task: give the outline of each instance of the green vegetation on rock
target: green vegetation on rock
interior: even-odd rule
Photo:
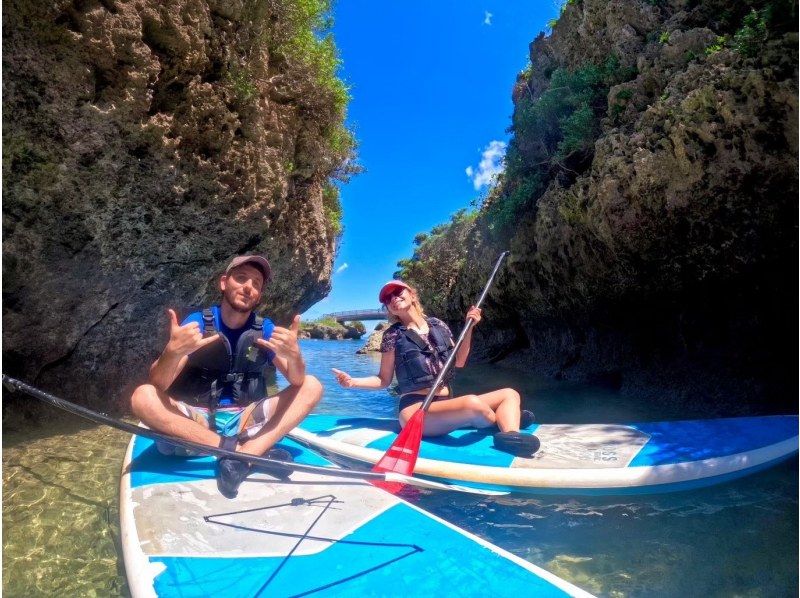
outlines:
[[[331,183],[327,183],[323,188],[323,204],[324,214],[334,236],[338,237],[343,233],[342,216],[342,209],[339,190],[336,186]]]
[[[338,321],[333,318],[329,317],[322,317],[308,324],[316,324],[335,327],[339,325]]]
[[[797,20],[797,5],[795,0],[772,0],[766,3],[762,2],[743,3],[736,6],[738,11],[727,10],[723,11],[723,23],[726,31],[724,35],[717,36],[715,42],[706,48],[706,54],[711,55],[725,48],[730,48],[748,58],[755,58],[764,47],[769,38],[777,36],[787,32],[787,23]],[[743,9],[745,14],[740,14]]]
[[[797,144],[797,5],[795,0],[759,0],[733,3],[722,0],[699,0],[688,4],[655,0],[637,3],[585,0],[566,9],[557,28],[530,43],[530,65],[518,75],[512,93],[515,106],[504,170],[469,221],[463,215],[416,237],[413,257],[399,262],[399,274],[419,288],[423,305],[439,317],[455,321],[480,290],[496,253],[508,248],[512,255],[495,288],[485,323],[478,330],[486,357],[522,348],[517,358],[542,372],[575,379],[603,378],[661,396],[758,399],[784,395],[794,382],[783,373],[795,362],[781,350],[780,315],[790,311],[795,292],[785,273],[796,250]]]
[[[333,24],[330,0],[289,0],[279,3],[268,3],[282,26],[273,30],[269,46],[271,51],[291,61],[297,62],[309,69],[336,115],[336,119],[322,130],[329,150],[337,156],[351,158],[354,154],[356,143],[354,137],[344,124],[347,106],[350,100],[349,88],[338,75],[341,59],[331,31]],[[349,160],[344,168],[337,172],[339,178],[346,179],[348,175],[358,171]]]
[[[394,276],[408,282],[414,286],[425,299],[424,308],[432,314],[443,313],[447,297],[464,263],[466,256],[464,249],[468,236],[472,232],[478,213],[462,209],[452,215],[450,222],[435,226],[429,234],[421,233],[415,236],[414,241],[416,247],[411,258],[400,260],[398,264],[399,269]]]
[[[366,333],[366,326],[360,321],[356,321],[340,323],[333,318],[322,318],[308,322],[301,322],[300,334],[300,338],[325,339],[332,339],[336,340],[347,339],[358,339]]]
[[[523,96],[517,103],[510,130],[513,134],[505,159],[506,169],[484,204],[484,211],[492,229],[499,235],[513,224],[521,210],[532,204],[554,178],[565,173],[580,172],[589,162],[593,153],[593,144],[600,132],[600,121],[608,112],[608,92],[612,86],[628,80],[637,75],[634,69],[621,67],[618,57],[612,55],[601,65],[588,64],[575,70],[557,68],[550,74],[548,87],[539,97]],[[633,93],[624,89],[616,97],[627,101]]]

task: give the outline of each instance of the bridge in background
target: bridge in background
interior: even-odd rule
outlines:
[[[338,322],[342,323],[346,321],[365,320],[386,320],[388,316],[387,309],[383,306],[379,308],[336,312],[325,314],[321,318],[330,318],[334,319]]]

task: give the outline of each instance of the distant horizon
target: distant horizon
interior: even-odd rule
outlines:
[[[511,95],[517,74],[529,65],[529,45],[559,12],[560,2],[526,5],[505,1],[487,3],[444,1],[433,3],[376,4],[361,0],[335,3],[333,32],[343,63],[340,75],[352,89],[347,122],[359,142],[358,161],[366,170],[341,187],[344,232],[333,268],[332,293],[303,313],[303,320],[316,319],[326,313],[376,307],[378,290],[398,269],[397,262],[414,254],[413,236],[450,220],[451,215],[484,195],[501,167],[513,110]]]

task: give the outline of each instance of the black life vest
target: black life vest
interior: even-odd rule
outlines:
[[[266,396],[267,380],[265,368],[273,367],[267,351],[254,342],[259,338],[263,338],[264,329],[271,334],[274,325],[271,320],[256,316],[249,329],[243,332],[239,338],[236,347],[231,347],[230,342],[224,334],[220,333],[221,339],[206,346],[189,355],[186,365],[166,392],[175,399],[200,404],[207,404],[212,411],[216,409],[221,395],[226,389],[238,405],[251,403]],[[204,338],[218,333],[212,310],[207,308],[203,310]]]
[[[448,335],[438,325],[434,325],[427,319],[429,330],[427,343],[414,331],[408,329],[399,322],[389,328],[399,330],[395,347],[395,374],[397,378],[399,392],[401,395],[425,388],[429,388],[435,380],[438,372],[431,373],[427,365],[426,357],[432,357],[434,363],[444,363],[450,355],[453,349]],[[452,368],[442,383],[446,384],[452,379],[453,373]]]

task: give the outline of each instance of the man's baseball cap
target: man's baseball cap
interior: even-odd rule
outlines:
[[[232,269],[246,264],[250,264],[260,270],[264,277],[264,283],[271,281],[271,267],[267,259],[261,256],[255,255],[241,255],[233,258],[225,270],[226,276]]]
[[[379,301],[384,305],[388,300],[388,296],[398,288],[412,290],[410,286],[403,282],[398,280],[393,280],[386,283],[381,289],[379,293]]]

